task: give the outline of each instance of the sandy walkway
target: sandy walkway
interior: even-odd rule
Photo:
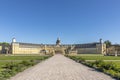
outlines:
[[[114,80],[116,79],[112,79],[110,76],[103,74],[105,73],[98,72],[93,69],[92,69],[81,64],[77,63],[74,61],[70,59],[63,56],[63,55],[58,54],[54,56],[45,61],[44,61],[33,67],[26,70],[25,71],[18,74],[10,79],[11,80]]]

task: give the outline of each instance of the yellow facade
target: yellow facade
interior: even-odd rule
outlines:
[[[2,46],[0,46],[0,54],[2,51]]]
[[[93,47],[87,48],[77,48],[73,45],[74,46],[68,45],[49,45],[37,44],[23,43],[13,42],[12,45],[12,54],[54,54],[58,53],[67,54],[65,53],[74,54],[72,53],[77,54],[78,52],[78,54],[82,53],[86,53],[90,54],[88,53],[92,54],[90,53],[101,54],[105,54],[106,49],[106,45],[104,44],[96,44],[96,47],[92,48]]]

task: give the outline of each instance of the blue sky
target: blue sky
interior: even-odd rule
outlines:
[[[120,45],[120,36],[119,38],[120,32],[120,0],[0,0],[0,42],[11,42],[12,37],[15,37],[18,42],[40,43],[46,43],[50,44],[51,43],[55,43],[57,37],[61,38],[62,43],[68,43],[66,44],[73,43],[86,43],[98,41],[100,37],[104,40],[109,40],[113,42],[111,43],[119,43]]]

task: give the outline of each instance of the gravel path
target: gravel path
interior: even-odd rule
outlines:
[[[19,73],[15,76],[10,79],[11,80],[116,80],[114,79],[109,76],[104,74],[105,73],[98,72],[91,68],[85,66],[70,59],[63,56],[63,55],[58,54],[52,57],[47,60],[40,63],[35,66],[28,69],[20,73]]]

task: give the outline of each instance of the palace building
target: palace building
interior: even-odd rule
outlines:
[[[52,55],[60,53],[63,54],[105,54],[106,52],[106,44],[102,43],[102,39],[101,39],[99,40],[101,41],[92,43],[80,44],[62,44],[60,39],[59,37],[56,41],[56,44],[36,44],[30,43],[16,42],[16,40],[14,37],[12,40],[11,46],[11,50],[12,54],[54,54]]]

